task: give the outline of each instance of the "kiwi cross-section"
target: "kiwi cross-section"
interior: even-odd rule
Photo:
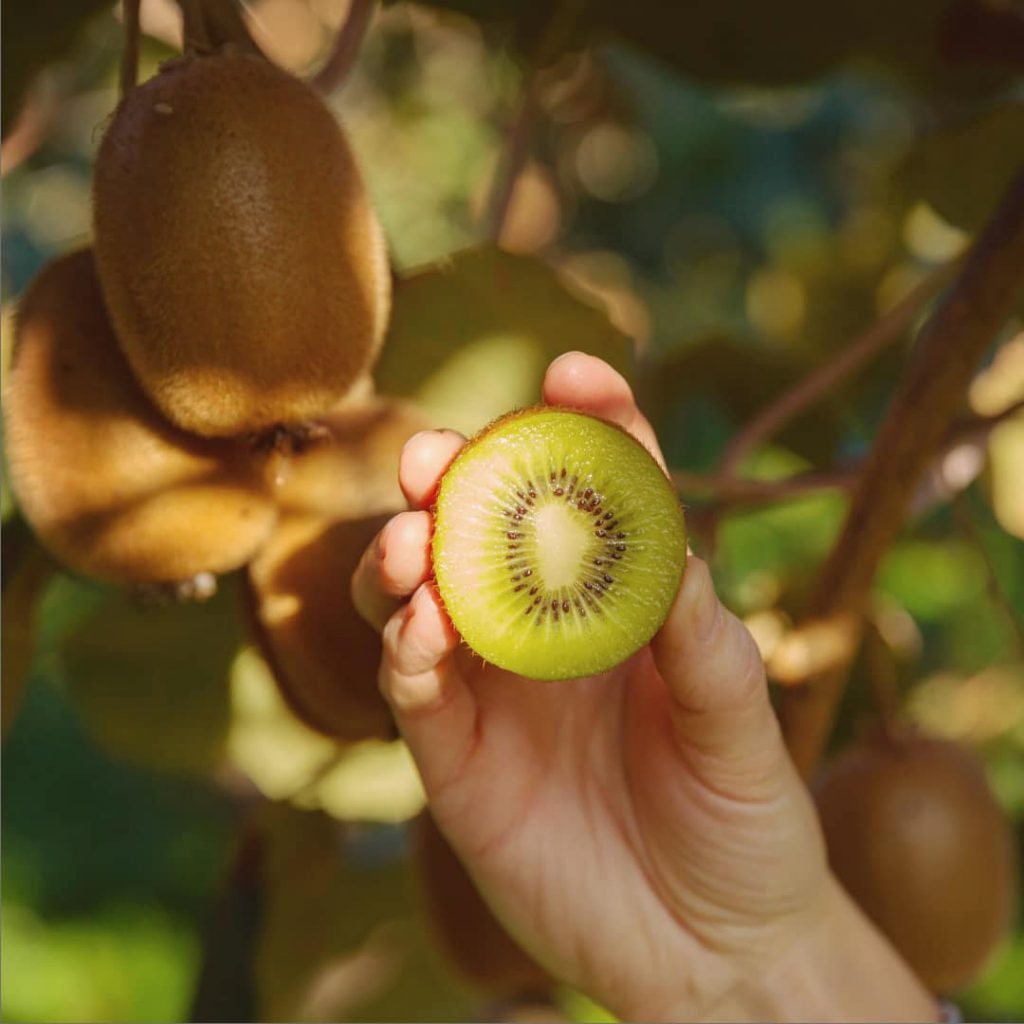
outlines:
[[[538,407],[510,414],[494,423],[466,445],[444,475],[437,496],[432,554],[437,587],[450,618],[465,642],[487,662],[533,679],[566,679],[602,673],[621,663],[647,643],[665,620],[681,582],[686,560],[686,536],[683,514],[670,483],[648,451],[626,431],[593,416],[558,407]]]

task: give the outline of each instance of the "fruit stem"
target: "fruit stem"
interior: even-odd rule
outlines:
[[[322,94],[328,94],[338,90],[347,78],[358,57],[363,41],[376,9],[376,0],[352,0],[346,19],[338,30],[330,53],[321,67],[309,80],[310,85]]]
[[[140,38],[140,14],[141,0],[123,0],[122,6],[123,24],[123,44],[120,68],[119,84],[120,94],[122,98],[134,87],[137,81]]]
[[[1018,172],[994,216],[974,244],[953,287],[919,332],[908,366],[887,411],[852,496],[843,531],[821,571],[807,614],[811,618],[846,612],[862,615],[880,561],[902,528],[919,482],[948,437],[950,419],[954,416],[977,366],[997,332],[1011,315],[1024,287],[1024,172]],[[805,778],[815,771],[830,734],[850,667],[848,658],[802,685],[785,690],[780,708],[783,731],[794,761]]]
[[[865,631],[864,648],[866,667],[875,702],[875,707],[880,734],[887,743],[893,744],[898,733],[897,726],[902,702],[897,668],[890,648],[874,621],[869,618]]]
[[[177,0],[183,16],[183,34],[182,49],[186,55],[209,52],[211,48],[211,44],[207,35],[202,8],[202,0]]]
[[[189,54],[207,54],[220,49],[227,49],[267,59],[252,37],[244,21],[232,0],[177,0],[184,17],[184,53]]]

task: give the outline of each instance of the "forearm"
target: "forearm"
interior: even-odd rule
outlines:
[[[746,1020],[789,1022],[808,1021],[921,1021],[934,1022],[940,1019],[938,1002],[924,987],[894,949],[834,880],[830,884],[820,921],[763,970],[744,979],[725,1002],[712,1009],[712,1019],[737,1021]]]

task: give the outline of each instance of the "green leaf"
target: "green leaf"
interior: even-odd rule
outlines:
[[[924,135],[899,168],[897,178],[910,200],[926,200],[946,221],[969,230],[977,229],[988,220],[1016,172],[1024,165],[1024,103],[1005,104],[967,123],[956,123]]]
[[[61,645],[60,657],[69,693],[88,733],[109,754],[147,768],[205,775],[223,763],[231,713],[229,669],[242,640],[236,581],[222,578],[218,594],[208,602],[149,607],[127,593],[114,592],[72,629]]]
[[[376,372],[379,392],[412,399],[439,422],[471,434],[510,409],[538,403],[545,370],[554,357],[578,349],[602,358],[626,375],[631,369],[632,345],[628,338],[610,323],[605,313],[574,294],[551,268],[535,257],[508,254],[490,246],[463,252],[442,263],[410,273],[397,286],[389,335]]]

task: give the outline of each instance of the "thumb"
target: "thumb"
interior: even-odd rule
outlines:
[[[668,689],[675,737],[691,765],[703,771],[711,784],[727,786],[750,784],[761,788],[787,761],[778,723],[769,700],[764,665],[753,638],[742,622],[719,602],[706,562],[690,555],[683,583],[665,624],[651,643],[656,666]]]

